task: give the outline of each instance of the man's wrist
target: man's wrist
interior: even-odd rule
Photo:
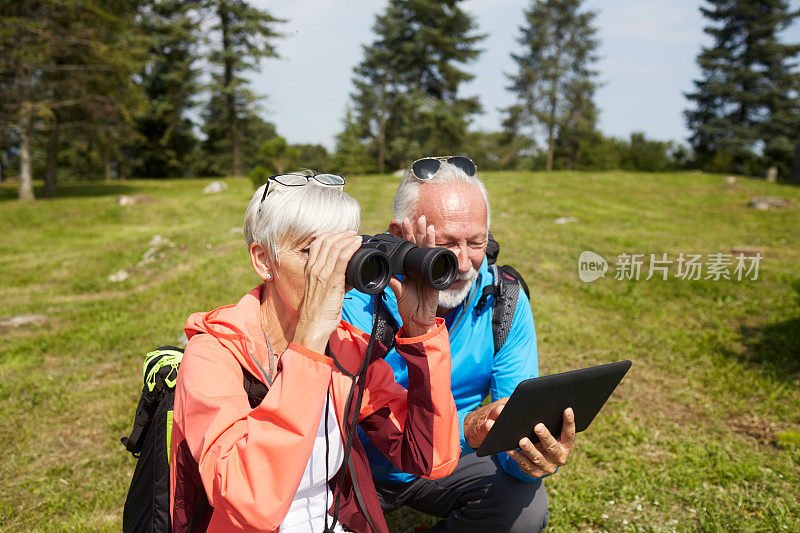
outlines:
[[[421,324],[415,321],[403,321],[403,336],[410,338],[426,335],[428,333],[436,327],[435,319],[429,324]]]
[[[468,446],[476,450],[480,445],[480,443],[475,443],[473,438],[475,433],[474,428],[475,410],[465,415],[463,423],[464,438]]]

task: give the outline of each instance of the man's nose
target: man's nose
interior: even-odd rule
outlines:
[[[472,266],[470,259],[469,259],[467,250],[466,246],[459,246],[455,251],[457,256],[459,272],[462,273],[469,271]]]

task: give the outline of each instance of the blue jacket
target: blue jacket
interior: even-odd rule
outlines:
[[[493,297],[489,297],[486,305],[479,314],[476,305],[485,286],[492,284],[492,275],[484,258],[476,283],[465,303],[454,309],[445,317],[450,339],[452,364],[451,387],[458,412],[461,441],[462,455],[475,452],[464,440],[463,422],[466,415],[479,407],[486,396],[490,395],[492,401],[510,395],[520,381],[538,376],[538,357],[534,324],[530,303],[521,291],[510,332],[501,350],[495,356],[491,322]],[[354,290],[345,295],[343,319],[364,331],[372,331],[373,300],[371,296]],[[360,433],[375,479],[397,483],[409,482],[416,477],[396,470],[364,435]],[[385,358],[393,369],[396,381],[404,387],[409,383],[405,360],[392,349]],[[522,481],[535,480],[521,471],[516,463],[503,452],[497,455],[503,470]],[[384,292],[388,308],[397,322],[401,323],[393,290],[387,287]]]

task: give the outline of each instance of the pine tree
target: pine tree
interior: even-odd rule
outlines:
[[[457,153],[462,150],[471,116],[481,110],[477,97],[462,97],[457,93],[461,84],[474,76],[461,70],[461,66],[475,60],[480,52],[475,45],[485,37],[474,33],[476,26],[472,19],[459,5],[463,0],[390,0],[385,12],[377,17],[373,29],[377,37],[373,43],[364,47],[364,60],[354,69],[353,118],[347,121],[347,139],[355,135],[373,152],[379,172],[384,172],[387,164],[398,169],[408,164],[410,158],[423,154]]]
[[[800,45],[779,43],[778,34],[798,16],[798,11],[791,11],[786,0],[705,0],[709,7],[701,7],[701,12],[711,23],[703,30],[715,39],[712,47],[703,48],[696,60],[702,71],[701,79],[694,81],[695,92],[686,95],[694,107],[685,112],[687,124],[692,133],[689,139],[695,154],[696,163],[709,170],[732,171],[750,174],[758,172],[762,163],[777,165],[785,173],[791,165],[796,146],[800,140],[800,108],[798,102],[800,81],[795,62]]]
[[[261,59],[268,57],[278,57],[272,41],[280,35],[273,30],[275,24],[283,21],[273,17],[265,11],[253,7],[245,0],[204,0],[205,10],[215,18],[215,23],[212,27],[213,41],[209,61],[219,69],[212,74],[211,96],[205,116],[217,118],[222,121],[211,126],[213,128],[222,128],[230,148],[231,165],[225,174],[243,175],[242,136],[243,119],[254,112],[253,106],[257,98],[248,87],[248,82],[244,76],[245,72],[258,70]],[[258,146],[266,139],[258,139]],[[213,157],[213,153],[206,154]]]
[[[141,36],[133,29],[138,4],[133,0],[88,0],[78,3],[66,3],[50,0],[19,2],[5,0],[0,3],[3,20],[0,42],[0,126],[13,131],[18,139],[20,155],[20,199],[33,199],[33,155],[31,149],[37,135],[47,133],[46,193],[54,193],[57,155],[61,130],[69,128],[71,137],[84,136],[92,137],[107,169],[125,137],[131,133],[131,114],[138,104],[140,94],[132,80],[132,75],[140,66]]]
[[[236,132],[238,141],[234,152],[229,117],[229,101],[223,94],[217,94],[212,96],[202,113],[202,125],[201,130],[205,138],[200,142],[200,152],[192,167],[192,174],[200,176],[222,176],[231,175],[234,168],[234,153],[238,153],[241,168],[250,167],[256,164],[259,150],[262,144],[277,135],[275,125],[265,120],[258,114],[259,109],[253,101],[245,105],[237,106]]]
[[[546,170],[553,170],[557,145],[565,160],[566,167],[573,167],[580,155],[582,146],[592,138],[598,114],[593,98],[597,86],[597,71],[592,68],[598,58],[596,53],[599,43],[593,23],[597,13],[581,10],[582,0],[535,0],[525,14],[525,25],[520,28],[521,36],[518,41],[523,50],[521,54],[511,54],[517,66],[517,74],[507,76],[512,84],[507,88],[517,97],[517,102],[505,110],[504,126],[509,134],[535,136],[540,127],[544,129],[547,141]]]
[[[198,80],[199,71],[195,64],[199,57],[198,53],[200,25],[197,10],[199,0],[149,0],[142,10],[142,30],[151,37],[148,60],[140,76],[147,100],[145,111],[136,117],[137,129],[142,138],[131,147],[133,175],[144,177],[174,177],[186,175],[197,140],[193,130],[193,124],[187,114],[196,104],[196,98],[200,88]]]

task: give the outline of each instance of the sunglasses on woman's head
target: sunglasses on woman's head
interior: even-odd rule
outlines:
[[[307,185],[312,179],[321,185],[328,186],[343,186],[346,180],[341,175],[324,173],[320,174],[312,173],[308,174],[298,173],[288,173],[271,176],[267,179],[267,183],[262,196],[261,202],[263,202],[268,194],[270,183],[274,181],[284,186],[290,187],[303,186]]]
[[[476,166],[469,158],[462,156],[443,156],[441,157],[429,157],[420,159],[414,162],[411,167],[413,175],[418,179],[424,181],[433,178],[439,170],[441,165],[440,162],[444,161],[463,171],[467,176],[471,177],[475,175],[477,171]]]

